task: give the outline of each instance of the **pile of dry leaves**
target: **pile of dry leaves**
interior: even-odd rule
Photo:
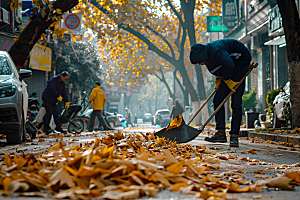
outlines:
[[[216,198],[225,198],[226,193],[237,192],[256,192],[269,187],[274,187],[288,190],[293,189],[292,184],[300,185],[300,173],[297,171],[274,178],[259,180],[255,182],[244,180],[241,171],[220,171],[219,163],[224,160],[237,158],[221,156],[212,153],[203,146],[197,147],[184,144],[178,144],[159,138],[155,138],[153,134],[143,134],[125,135],[119,132],[110,134],[93,142],[67,147],[63,140],[54,145],[44,154],[36,156],[30,154],[17,156],[13,155],[5,155],[4,160],[0,165],[0,195],[8,196],[16,193],[20,196],[36,196],[45,197],[50,196],[55,199],[69,198],[74,199],[87,199],[99,197],[109,199],[129,199],[138,198],[145,195],[154,196],[161,190],[168,190],[177,191],[188,194],[193,194],[204,199],[211,197]],[[260,174],[261,172],[254,172]]]

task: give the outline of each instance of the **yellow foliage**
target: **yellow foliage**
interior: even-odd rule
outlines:
[[[175,119],[172,120],[168,126],[166,131],[179,127],[182,123],[182,115],[178,115]]]

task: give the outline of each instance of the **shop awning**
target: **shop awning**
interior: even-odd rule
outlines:
[[[286,42],[285,37],[284,35],[282,36],[275,37],[275,38],[264,43],[264,45],[280,45]]]

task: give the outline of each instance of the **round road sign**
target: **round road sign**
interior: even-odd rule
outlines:
[[[80,24],[80,18],[75,14],[69,14],[66,18],[64,22],[66,27],[69,29],[76,29]]]
[[[131,92],[129,90],[127,93],[126,91],[126,96],[129,97],[131,96]]]

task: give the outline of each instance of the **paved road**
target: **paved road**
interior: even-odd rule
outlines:
[[[252,171],[257,170],[263,170],[266,175],[270,175],[274,178],[276,174],[282,174],[291,170],[299,170],[299,167],[293,167],[289,170],[281,166],[295,164],[300,162],[300,148],[293,150],[289,147],[285,147],[273,144],[265,143],[260,143],[260,141],[253,142],[253,140],[249,140],[245,138],[240,139],[240,148],[229,148],[227,143],[208,143],[203,140],[206,135],[205,133],[200,135],[194,140],[189,143],[192,145],[201,146],[206,145],[207,149],[213,151],[217,151],[218,155],[235,155],[239,158],[245,158],[249,161],[223,161],[220,165],[222,171],[244,169],[244,175],[247,180],[256,180],[255,175]],[[51,145],[55,144],[60,139],[57,137],[48,137],[46,138],[38,138],[24,144],[18,145],[5,145],[5,141],[0,141],[1,148],[0,151],[0,158],[2,158],[5,154],[14,152],[17,153],[31,153],[35,154],[43,152]],[[299,193],[300,195],[300,187],[296,187],[294,191],[277,191],[274,189],[263,190],[258,193],[240,193],[231,195],[227,195],[228,199],[240,199],[238,200],[254,199],[252,195],[261,195],[261,199],[276,199],[300,200]],[[74,145],[93,140],[97,137],[105,136],[105,132],[84,132],[80,135],[69,135],[69,137],[63,137],[63,140],[69,145]],[[160,191],[156,197],[152,198],[142,198],[145,199],[195,199],[195,196],[187,195],[181,193],[166,191]],[[117,128],[128,134],[135,132],[137,133],[142,132],[151,132],[159,130],[150,125],[145,127],[121,128]],[[266,163],[266,165],[247,165],[255,159]],[[246,151],[253,148],[258,154],[251,154]],[[18,197],[0,197],[0,199],[15,199]],[[27,198],[32,199],[40,200],[42,198]]]

